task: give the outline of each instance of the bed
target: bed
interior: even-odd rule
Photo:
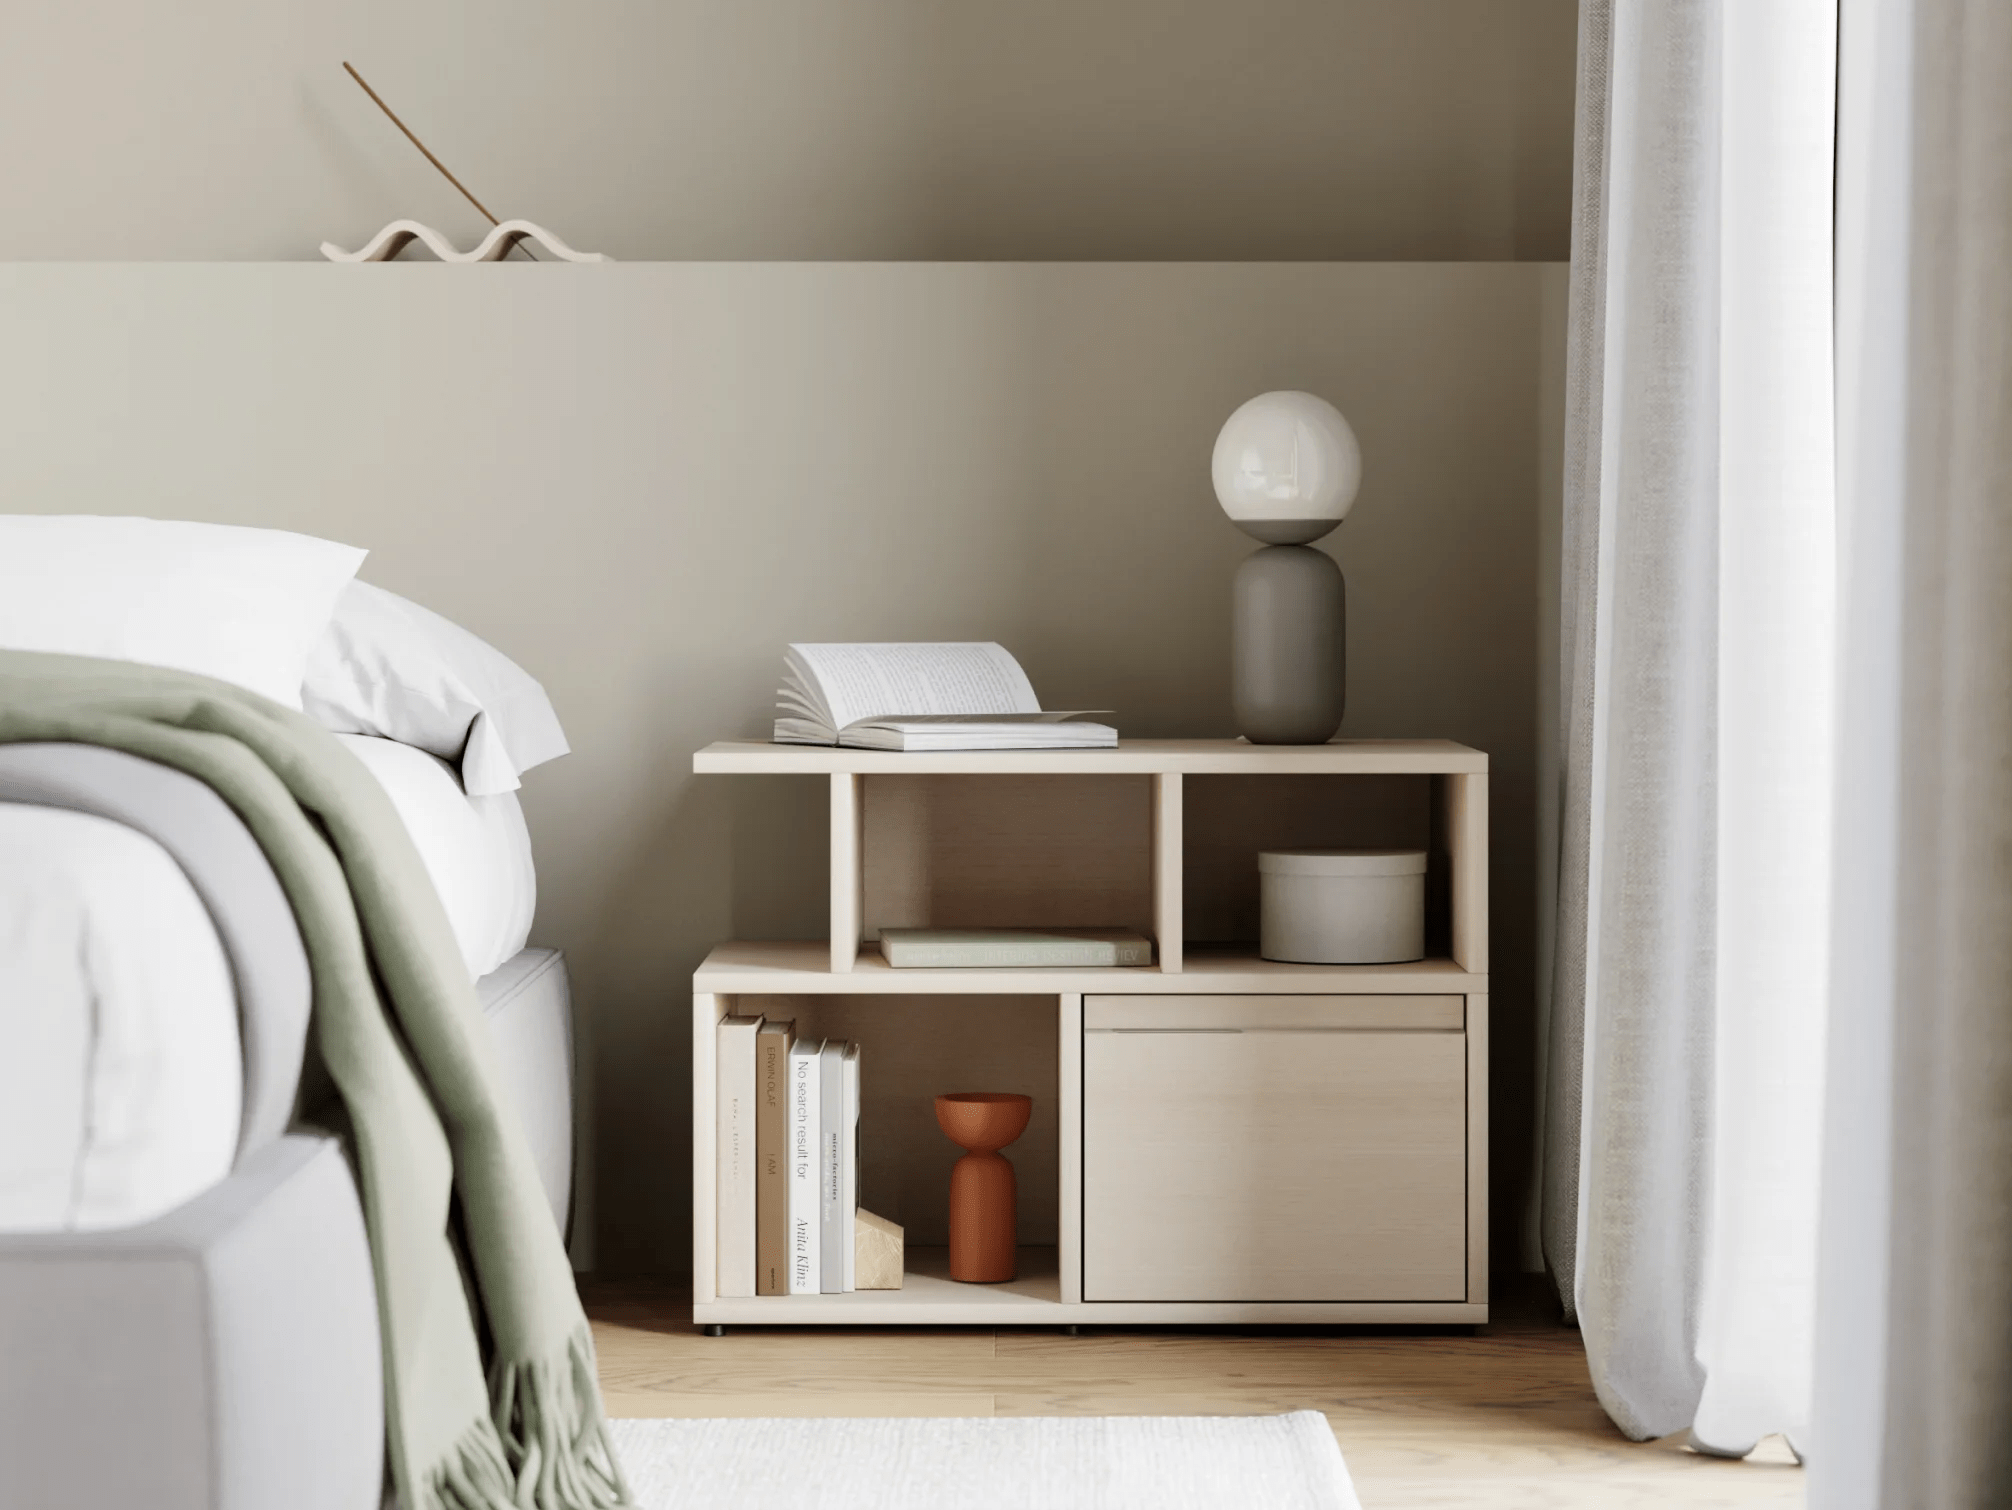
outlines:
[[[206,788],[155,765],[92,747],[54,744],[0,747],[0,1000],[13,1004],[0,1020],[0,1232],[86,1231],[144,1222],[201,1193],[285,1126],[293,1105],[281,1092],[300,1058],[307,1020],[308,972],[291,916],[248,835],[221,860],[179,859],[151,830],[160,826],[176,848],[221,847],[232,816]],[[379,737],[337,736],[383,784],[412,834],[443,902],[528,1119],[557,1220],[564,1222],[570,1139],[566,1102],[543,1088],[535,1066],[566,1063],[564,967],[553,951],[526,948],[537,894],[528,834],[515,793],[469,798],[444,760]],[[240,1029],[233,961],[250,974],[267,1011]],[[238,930],[228,952],[218,925]],[[207,902],[189,871],[204,878]]]
[[[202,780],[123,750],[57,740],[0,743],[0,1503],[57,1509],[131,1503],[167,1510],[364,1510],[385,1503],[385,1395],[372,1252],[341,1111],[309,1045],[316,984],[293,908],[248,823]],[[304,611],[299,666],[323,665],[298,699],[388,796],[443,907],[481,1015],[501,1098],[522,1128],[555,1229],[565,1231],[572,1167],[571,1019],[566,966],[557,951],[529,946],[537,883],[516,777],[565,747],[540,688],[495,651],[414,606],[332,570],[334,588]],[[11,627],[0,607],[0,644],[15,649],[43,621],[19,610]],[[413,623],[462,656],[434,654],[414,671]],[[259,691],[257,667],[232,680]]]

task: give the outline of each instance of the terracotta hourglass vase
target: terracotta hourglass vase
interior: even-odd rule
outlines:
[[[1012,1164],[998,1152],[1025,1132],[1031,1112],[1031,1097],[1013,1093],[967,1093],[936,1096],[935,1109],[940,1128],[967,1153],[953,1166],[949,1195],[950,1277],[960,1282],[994,1283],[1012,1280],[1016,1273],[1017,1217],[1017,1178]]]

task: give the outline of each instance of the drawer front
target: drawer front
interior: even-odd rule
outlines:
[[[1452,995],[1093,995],[1084,998],[1084,1025],[1087,1030],[1137,1031],[1392,1030],[1462,1030],[1465,997]]]
[[[1104,1028],[1085,1031],[1083,1069],[1083,1295],[1093,1301],[1458,1301],[1466,1298],[1465,1035],[1446,1031],[1391,1032],[1302,1029],[1143,1031]]]

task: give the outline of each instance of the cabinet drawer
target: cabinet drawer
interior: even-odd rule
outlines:
[[[1083,1066],[1083,1295],[1093,1301],[1458,1301],[1466,1297],[1465,1035],[1446,1031],[1336,1031],[1320,1028],[1136,1030],[1106,1026],[1085,1031]]]
[[[1457,995],[1091,995],[1084,998],[1084,1026],[1091,1031],[1139,1031],[1394,1030],[1460,1030],[1464,1025],[1464,997]]]

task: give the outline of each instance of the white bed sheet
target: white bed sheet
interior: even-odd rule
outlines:
[[[227,957],[207,910],[179,865],[156,841],[113,820],[59,808],[0,803],[0,1231],[88,1230],[139,1223],[171,1209],[215,1183],[232,1167],[242,1111],[243,1071],[234,986]]]
[[[61,808],[0,802],[0,1232],[90,1230],[133,1225],[163,1214],[224,1178],[233,1165],[243,1109],[243,1059],[236,995],[228,958],[207,910],[177,862],[154,839],[113,820]],[[367,736],[339,736],[387,790],[439,892],[472,982],[488,974],[524,949],[535,909],[536,886],[528,833],[515,793],[469,798],[449,764],[414,748]]]

